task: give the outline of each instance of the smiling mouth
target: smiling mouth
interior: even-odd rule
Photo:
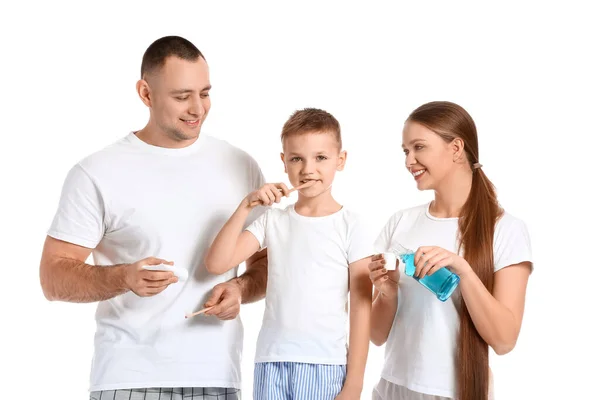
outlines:
[[[310,182],[315,182],[315,183],[320,181],[321,180],[313,179],[303,179],[305,180],[300,180],[300,183],[303,184]]]
[[[196,126],[198,125],[200,121],[199,119],[189,120],[179,119],[187,125],[190,126]]]
[[[427,169],[423,169],[418,171],[412,172],[410,173],[416,178],[422,175],[426,170]]]

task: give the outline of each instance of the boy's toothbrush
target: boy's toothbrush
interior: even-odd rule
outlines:
[[[291,193],[298,190],[302,189],[306,187],[312,186],[313,183],[314,185],[314,181],[309,181],[297,186],[290,189],[289,192]],[[254,207],[255,206],[261,205],[261,201],[257,200],[251,203],[250,206]]]

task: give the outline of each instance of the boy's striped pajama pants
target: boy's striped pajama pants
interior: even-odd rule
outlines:
[[[330,365],[289,362],[268,362],[266,363],[256,363],[254,373],[254,400],[333,400],[341,391],[345,381],[346,373],[346,365]]]

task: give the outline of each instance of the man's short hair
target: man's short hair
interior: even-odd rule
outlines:
[[[189,61],[196,61],[200,57],[205,60],[204,56],[196,46],[186,39],[178,36],[166,36],[155,41],[148,47],[143,56],[141,68],[141,74],[142,80],[148,74],[152,73],[163,67],[168,57],[173,56]]]

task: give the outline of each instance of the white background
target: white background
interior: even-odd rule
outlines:
[[[203,130],[244,149],[257,159],[269,181],[285,180],[279,158],[281,125],[295,109],[310,106],[325,108],[340,120],[349,157],[347,169],[337,177],[334,194],[344,205],[369,214],[381,227],[394,211],[428,201],[433,193],[420,193],[404,167],[400,146],[402,123],[411,110],[430,100],[451,100],[464,106],[476,120],[480,136],[480,159],[485,171],[497,187],[502,206],[528,223],[533,245],[536,269],[530,280],[524,321],[518,345],[509,355],[492,357],[497,400],[597,398],[598,361],[598,287],[598,199],[592,195],[598,182],[599,108],[599,16],[588,4],[570,1],[568,6],[503,1],[493,5],[420,2],[418,6],[368,2],[358,5],[328,2],[180,2],[59,3],[42,1],[0,5],[1,213],[0,245],[3,262],[1,301],[0,398],[84,399],[87,388],[94,330],[94,304],[47,303],[39,286],[39,259],[45,234],[54,214],[65,174],[76,161],[146,124],[148,113],[134,91],[142,55],[149,43],[162,36],[176,34],[192,40],[205,54],[211,69],[213,107]],[[245,325],[244,398],[251,398],[252,356],[264,306],[260,303],[242,308]],[[383,348],[371,347],[362,398],[369,399],[382,365]]]

